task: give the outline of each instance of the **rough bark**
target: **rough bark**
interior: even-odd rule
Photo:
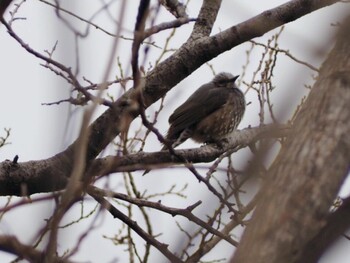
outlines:
[[[291,135],[286,141],[272,167],[260,192],[261,200],[256,209],[251,222],[247,227],[242,237],[241,242],[231,262],[238,263],[253,262],[257,263],[304,262],[309,262],[307,258],[301,258],[306,245],[315,237],[326,224],[331,206],[350,168],[350,109],[349,105],[350,97],[350,34],[348,30],[350,23],[350,18],[344,24],[338,35],[336,44],[323,64],[318,77],[302,109],[298,115],[292,128]]]

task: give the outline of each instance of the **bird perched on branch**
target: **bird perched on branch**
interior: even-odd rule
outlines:
[[[171,144],[173,148],[179,145],[190,138],[197,142],[204,143],[215,143],[219,145],[221,140],[227,135],[237,128],[245,112],[245,100],[244,95],[235,84],[236,79],[240,76],[234,76],[229,73],[223,72],[216,75],[211,82],[204,84],[193,93],[182,105],[177,108],[169,118],[170,127],[167,133],[166,138]],[[163,150],[168,147],[164,146]]]

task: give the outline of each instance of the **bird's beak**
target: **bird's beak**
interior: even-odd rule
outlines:
[[[240,75],[236,75],[238,76],[234,76],[234,77],[230,79],[230,82],[235,82],[238,78]]]

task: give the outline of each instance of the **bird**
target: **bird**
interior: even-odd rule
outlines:
[[[236,86],[235,82],[240,75],[234,76],[230,73],[222,72],[214,76],[211,81],[201,86],[181,105],[171,114],[168,121],[170,126],[165,137],[167,143],[164,144],[162,150],[168,149],[167,145],[171,145],[173,149],[178,146],[190,138],[196,142],[200,143],[221,145],[222,140],[230,133],[237,128],[244,115],[246,104],[243,92]]]

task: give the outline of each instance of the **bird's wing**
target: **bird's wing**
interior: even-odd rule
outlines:
[[[205,84],[189,97],[187,101],[177,108],[174,112],[169,118],[169,122],[171,125],[171,133],[174,135],[180,133],[185,129],[190,127],[196,124],[209,115],[224,105],[227,100],[229,93],[229,89],[223,88],[214,88],[209,84]]]

